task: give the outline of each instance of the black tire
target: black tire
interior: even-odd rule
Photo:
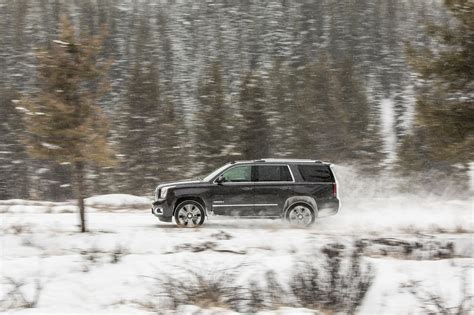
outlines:
[[[174,216],[176,224],[180,227],[197,227],[203,224],[205,219],[205,213],[204,208],[199,202],[192,200],[185,200],[176,206]]]
[[[310,226],[315,223],[316,216],[315,211],[312,206],[306,203],[295,203],[289,207],[285,214],[286,221],[293,225],[306,227]]]

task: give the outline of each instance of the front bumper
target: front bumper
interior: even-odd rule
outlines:
[[[156,216],[163,216],[163,208],[159,206],[156,206],[152,205],[152,214]]]
[[[172,208],[165,199],[161,201],[156,201],[152,203],[151,211],[154,216],[158,217],[159,220],[165,222],[171,222],[172,220],[173,212]]]

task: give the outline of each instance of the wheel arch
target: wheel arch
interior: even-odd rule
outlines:
[[[173,208],[173,212],[172,214],[174,218],[174,216],[178,205],[185,201],[192,200],[190,201],[194,201],[200,204],[203,208],[206,216],[207,216],[207,209],[206,204],[202,198],[194,196],[180,196],[175,202]]]
[[[282,216],[284,218],[286,218],[287,213],[289,209],[290,208],[294,205],[299,203],[303,203],[311,207],[314,213],[315,217],[318,217],[318,214],[319,210],[316,202],[314,198],[309,196],[294,196],[287,199],[284,204]]]

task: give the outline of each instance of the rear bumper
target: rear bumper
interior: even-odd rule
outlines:
[[[340,208],[340,201],[336,198],[324,201],[319,201],[318,204],[318,217],[323,217],[330,216],[334,215],[338,213]]]

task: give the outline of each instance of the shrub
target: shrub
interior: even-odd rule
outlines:
[[[450,303],[438,293],[425,289],[426,285],[424,285],[419,281],[410,281],[402,285],[403,288],[407,289],[409,293],[415,297],[420,302],[420,306],[423,311],[428,314],[458,315],[468,315],[474,313],[474,298],[468,291],[468,280],[469,278],[465,270],[462,275],[461,299],[456,303]]]
[[[288,284],[283,285],[278,281],[276,273],[271,270],[265,273],[262,281],[257,281],[255,277],[246,284],[239,284],[235,281],[242,272],[240,267],[223,270],[215,270],[209,271],[198,268],[185,268],[186,274],[176,275],[165,274],[155,278],[157,285],[153,287],[151,294],[152,299],[138,304],[152,310],[176,310],[182,305],[194,305],[202,309],[216,307],[249,313],[255,313],[261,310],[269,310],[276,309],[281,306],[291,306],[304,307],[321,311],[353,314],[361,304],[373,281],[373,272],[371,266],[362,262],[363,242],[356,242],[355,248],[349,256],[345,255],[345,247],[340,244],[332,244],[323,248],[324,262],[322,267],[317,267],[321,261],[315,258],[302,262],[298,262],[294,264],[292,273]]]
[[[345,245],[339,244],[330,244],[324,247],[321,252],[324,256],[324,261],[322,269],[317,267],[320,262],[315,259],[295,264],[294,269],[290,283],[290,290],[296,300],[296,304],[307,308],[316,309],[323,311],[353,314],[361,304],[373,281],[373,271],[371,265],[362,263],[361,254],[363,250],[363,244],[356,241],[355,248],[350,256],[343,262]]]
[[[239,310],[239,302],[243,300],[243,288],[235,284],[238,273],[237,269],[222,270],[218,271],[214,270],[212,272],[200,269],[195,269],[187,268],[185,277],[179,276],[165,275],[155,278],[158,285],[154,298],[160,305],[160,309],[176,310],[181,305],[195,305],[202,308],[221,307],[235,310]]]
[[[41,282],[38,280],[35,281],[34,286],[33,295],[30,297],[25,293],[23,288],[29,284],[23,280],[16,280],[10,277],[4,277],[5,287],[10,287],[6,293],[0,300],[0,310],[2,312],[14,309],[29,308],[33,308],[37,306],[43,288]]]

